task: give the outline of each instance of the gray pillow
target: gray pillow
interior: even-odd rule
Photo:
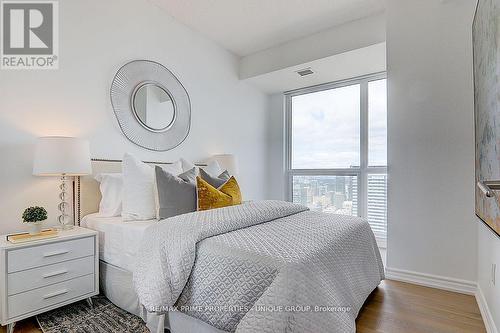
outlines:
[[[192,168],[182,173],[177,176],[187,182],[189,182],[193,184],[196,184],[197,168],[195,167]]]
[[[218,188],[221,186],[230,179],[230,176],[227,170],[220,174],[218,177],[214,177],[210,175],[205,171],[203,169],[199,169],[200,177],[212,186],[216,188]]]
[[[226,181],[230,179],[231,177],[231,176],[227,170],[224,171],[217,177]]]
[[[196,170],[194,168],[183,173],[178,176],[175,176],[167,172],[160,167],[156,166],[155,169],[158,198],[158,215],[159,219],[163,219],[174,216],[196,211],[197,209],[197,203],[196,186],[194,182],[196,178]]]

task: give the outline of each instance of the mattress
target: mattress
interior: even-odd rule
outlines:
[[[110,264],[126,270],[132,272],[135,262],[135,258],[145,230],[158,222],[154,220],[131,222],[123,222],[121,217],[101,217],[97,212],[86,216],[82,219],[81,226],[98,231],[99,235],[99,251],[100,259]]]

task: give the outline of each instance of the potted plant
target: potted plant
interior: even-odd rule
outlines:
[[[29,235],[36,235],[41,233],[42,229],[42,224],[47,218],[47,211],[42,207],[34,206],[36,207],[30,207],[25,210],[22,216],[23,222],[28,224]]]

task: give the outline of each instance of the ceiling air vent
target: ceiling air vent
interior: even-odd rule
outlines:
[[[314,72],[310,69],[312,68],[307,68],[299,70],[296,72],[302,77],[313,74]]]

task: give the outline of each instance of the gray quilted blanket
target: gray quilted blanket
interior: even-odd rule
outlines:
[[[231,207],[181,215],[164,220],[147,230],[137,257],[137,264],[134,273],[134,284],[141,303],[151,312],[165,312],[175,305],[177,309],[202,320],[219,329],[230,332],[355,332],[355,319],[365,299],[384,277],[382,262],[374,236],[367,222],[361,218],[312,212],[303,206],[279,201],[257,201]]]

